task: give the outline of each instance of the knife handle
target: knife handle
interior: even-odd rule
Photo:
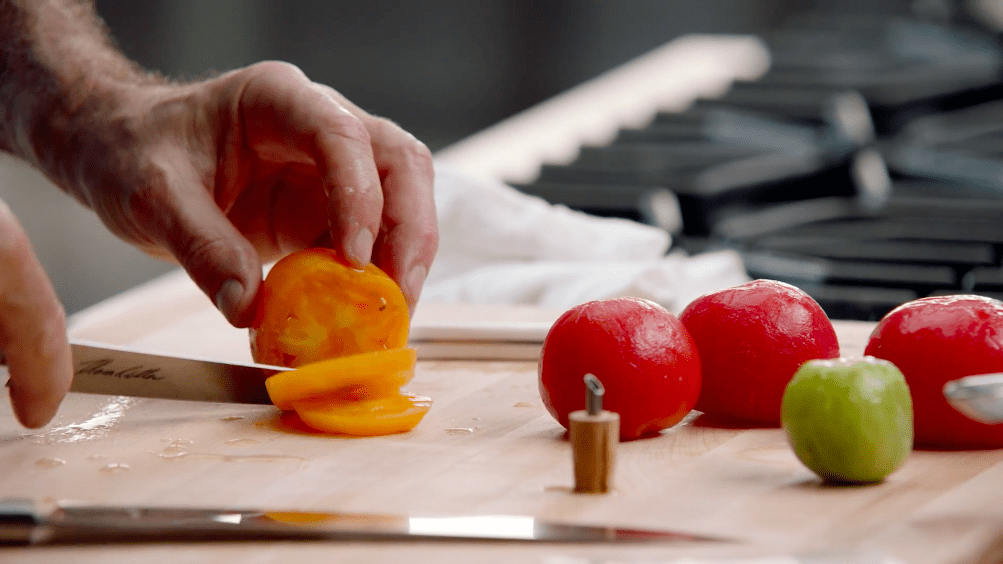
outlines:
[[[37,533],[45,523],[45,519],[37,509],[35,503],[29,498],[1,498],[0,503],[0,546],[7,545],[29,545],[35,542]]]

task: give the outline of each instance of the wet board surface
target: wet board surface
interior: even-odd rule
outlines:
[[[421,359],[409,390],[434,398],[432,410],[418,427],[408,434],[362,439],[315,435],[287,423],[274,408],[70,394],[52,425],[34,432],[18,426],[6,402],[0,409],[0,496],[27,496],[41,500],[79,500],[93,503],[231,507],[430,515],[469,514],[524,514],[579,523],[681,530],[730,537],[737,542],[721,544],[598,545],[477,543],[305,543],[181,544],[0,549],[0,562],[177,562],[179,558],[219,562],[573,562],[670,562],[680,558],[743,559],[835,554],[840,562],[861,562],[876,555],[918,564],[970,562],[1003,526],[1003,451],[915,452],[904,467],[878,486],[827,488],[795,459],[780,429],[726,429],[703,426],[696,417],[654,438],[620,444],[612,495],[573,495],[570,448],[563,431],[540,404],[535,361]],[[230,328],[192,284],[169,276],[74,317],[73,336],[154,351],[238,360],[249,358],[245,332]],[[844,354],[860,354],[873,325],[860,322],[836,322]],[[459,324],[464,307],[423,310],[428,323]],[[511,320],[540,322],[555,312],[511,307]],[[469,308],[472,321],[483,319],[483,306]]]

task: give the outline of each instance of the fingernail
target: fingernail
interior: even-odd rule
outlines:
[[[427,268],[423,265],[417,265],[411,269],[405,279],[405,284],[404,293],[410,298],[412,302],[416,302],[420,294],[424,282],[428,273]]]
[[[356,235],[350,248],[351,258],[355,262],[357,266],[363,267],[370,262],[374,243],[374,237],[368,229],[362,228]]]
[[[228,320],[234,319],[239,305],[244,293],[244,287],[237,279],[230,279],[225,282],[216,293],[215,300],[216,306]]]

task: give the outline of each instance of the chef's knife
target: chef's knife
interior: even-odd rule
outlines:
[[[47,510],[31,500],[17,498],[0,500],[0,545],[159,542],[297,540],[394,541],[438,540],[443,541],[518,541],[595,543],[688,541],[721,542],[728,539],[677,532],[580,525],[541,520],[530,516],[510,516],[488,515],[424,517],[346,513],[275,512],[197,508],[164,508],[59,504]]]
[[[953,407],[970,418],[986,423],[1003,423],[1003,373],[991,373],[987,374],[968,376],[960,379],[947,382],[943,389],[944,396]]]
[[[170,399],[233,403],[271,404],[264,383],[267,377],[279,371],[290,370],[282,367],[256,364],[238,364],[153,354],[102,344],[74,340],[71,344],[74,372],[71,391],[78,392]]]

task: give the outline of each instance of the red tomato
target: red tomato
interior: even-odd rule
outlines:
[[[982,423],[968,418],[949,405],[942,392],[945,383],[965,376],[1003,371],[1003,302],[977,296],[966,295],[923,298],[902,305],[888,313],[876,326],[865,350],[865,354],[888,360],[901,370],[912,392],[915,428],[915,442],[917,446],[940,448],[1003,448],[1003,426]]]
[[[680,319],[694,339],[702,361],[703,388],[695,409],[721,420],[768,426],[780,426],[781,401],[786,386],[800,366],[808,360],[834,358],[840,356],[836,333],[830,321],[819,305],[808,295],[794,286],[773,280],[756,280],[745,284],[703,295],[689,304],[680,315]]]
[[[539,386],[543,403],[560,424],[567,429],[569,412],[585,409],[586,389],[582,378],[589,373],[595,375],[605,387],[604,408],[620,415],[620,440],[629,440],[654,434],[679,422],[693,407],[700,390],[700,360],[690,335],[673,314],[653,302],[631,298],[618,298],[585,303],[569,310],[554,323],[545,340],[539,363]]]

